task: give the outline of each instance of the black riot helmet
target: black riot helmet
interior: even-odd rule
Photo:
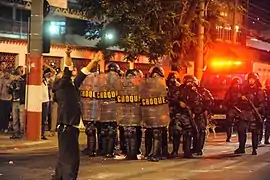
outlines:
[[[136,72],[138,77],[143,78],[144,76],[143,72],[142,71],[138,69],[134,69]]]
[[[119,65],[113,62],[111,62],[107,64],[105,70],[105,72],[113,72],[111,71],[118,73],[120,76],[120,69]]]
[[[143,74],[141,70],[135,69],[128,69],[125,73],[125,77],[131,76],[135,77],[139,77],[143,78]]]
[[[242,79],[241,78],[236,76],[235,78],[234,76],[231,82],[231,85],[241,85],[242,83]]]
[[[193,87],[198,86],[198,82],[197,78],[193,75],[185,75],[183,79],[183,83],[187,86],[195,86]]]
[[[119,76],[122,76],[120,77],[124,76],[125,73],[121,70],[118,71]]]
[[[252,79],[252,78],[256,80],[259,80],[259,75],[257,73],[251,72],[252,73],[248,73],[247,76],[247,80]]]
[[[250,74],[249,72],[246,76],[247,81],[248,85],[252,87],[257,85],[260,86],[261,86],[261,85],[259,81],[259,75],[257,73],[251,72]]]
[[[136,77],[136,74],[135,69],[128,69],[127,71],[126,69],[125,76],[126,77],[131,76]]]
[[[167,80],[175,79],[176,81],[178,78],[178,74],[175,72],[170,72],[167,78]]]
[[[178,74],[175,72],[170,72],[166,80],[166,85],[169,87],[175,85],[180,82],[179,79]]]
[[[159,76],[164,78],[165,76],[164,69],[162,67],[158,66],[153,66],[149,71],[149,75],[150,77],[154,77],[154,74],[158,74]]]

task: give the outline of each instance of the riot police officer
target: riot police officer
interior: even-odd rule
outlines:
[[[241,154],[245,153],[245,147],[247,136],[247,132],[249,128],[250,128],[252,135],[252,155],[257,155],[257,151],[259,140],[259,133],[261,132],[262,122],[261,114],[264,114],[265,102],[265,95],[260,82],[259,83],[259,78],[258,74],[254,73],[249,73],[247,76],[247,83],[243,85],[242,95],[239,102],[237,106],[240,110],[240,120],[238,123],[238,132],[239,148],[235,150],[235,154]]]
[[[179,134],[175,134],[175,131],[173,131],[173,125],[175,120],[176,114],[179,110],[179,103],[177,100],[177,94],[179,91],[180,86],[180,82],[177,79],[177,74],[174,72],[170,72],[172,73],[169,73],[166,83],[168,90],[167,97],[170,111],[170,115],[169,134],[169,139],[170,141],[170,138],[173,143],[173,150],[171,154],[173,157],[178,156],[178,152],[181,135]],[[174,136],[178,136],[176,137],[174,139]]]
[[[264,144],[270,144],[269,142],[270,132],[270,112],[269,110],[265,112],[266,114],[265,130],[265,139]],[[265,83],[265,87],[266,101],[266,109],[270,109],[270,79],[267,79]]]
[[[183,79],[183,83],[180,87],[180,89],[178,93],[177,94],[177,100],[179,103],[178,107],[179,111],[177,112],[174,124],[174,138],[178,138],[173,141],[179,142],[175,144],[178,146],[173,149],[178,150],[179,146],[180,142],[180,134],[183,133],[183,150],[184,154],[183,157],[186,158],[190,158],[192,157],[191,146],[192,137],[193,135],[197,135],[198,131],[198,128],[196,123],[195,122],[194,118],[195,114],[198,114],[202,112],[202,99],[201,95],[197,92],[197,90],[195,86],[197,79],[192,75],[186,75]]]
[[[211,111],[211,109],[214,103],[214,99],[212,95],[208,90],[204,88],[199,86],[199,82],[194,76],[195,86],[197,87],[197,91],[200,95],[202,99],[202,106],[201,110],[203,111],[193,112],[196,114],[195,115],[194,119],[198,129],[198,132],[194,132],[194,133],[198,133],[193,135],[193,147],[192,151],[198,155],[203,155],[203,150],[205,142],[206,136],[206,129],[208,121]]]
[[[97,133],[96,126],[100,119],[100,112],[101,112],[99,99],[98,101],[97,96],[98,91],[99,93],[99,87],[100,77],[96,70],[95,70],[87,77],[81,86],[80,90],[81,94],[82,112],[82,118],[84,122],[85,128],[85,132],[87,136],[87,146],[85,150],[83,150],[83,153],[88,155],[92,157],[96,155],[96,135]],[[100,134],[100,130],[98,134],[99,136]],[[100,145],[100,140],[98,142]],[[99,149],[101,148],[99,145]]]
[[[232,80],[231,84],[225,95],[224,100],[227,111],[226,115],[227,129],[227,137],[226,142],[230,142],[233,130],[233,127],[235,123],[239,118],[239,114],[236,106],[240,98],[241,98],[242,82],[241,78],[237,77],[234,77]]]
[[[141,84],[140,89],[141,98],[142,112],[144,127],[146,128],[145,133],[145,156],[151,161],[158,161],[163,156],[167,156],[168,152],[167,135],[167,128],[169,121],[169,110],[166,99],[167,94],[166,85],[164,77],[164,72],[163,68],[158,66],[153,66],[149,71],[149,78],[144,79]]]
[[[100,100],[101,113],[100,118],[102,145],[103,152],[101,153],[106,156],[104,157],[110,158],[114,157],[114,152],[116,143],[117,131],[117,103],[116,105],[117,99],[118,89],[120,86],[119,82],[120,78],[120,68],[116,63],[110,62],[112,63],[107,64],[105,70],[105,74],[101,74],[100,87],[100,91],[98,95],[98,99]]]
[[[140,98],[140,94],[139,87],[141,79],[141,75],[139,71],[135,69],[128,69],[125,73],[125,77],[121,78],[120,82],[121,86],[118,92],[118,96],[117,100],[118,104],[118,115],[117,115],[119,127],[124,131],[120,140],[122,153],[124,151],[127,159],[132,160],[136,160],[138,152],[140,148],[141,136],[141,126],[142,118],[141,113]],[[121,136],[121,130],[120,133]]]

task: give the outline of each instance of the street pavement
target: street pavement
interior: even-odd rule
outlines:
[[[251,156],[250,140],[247,145],[247,154],[239,156],[233,155],[233,151],[237,148],[236,137],[233,138],[233,142],[229,143],[225,143],[225,134],[219,133],[215,139],[210,135],[205,149],[205,153],[203,157],[197,157],[193,159],[183,159],[183,158],[163,160],[158,162],[149,162],[145,160],[129,161],[124,160],[106,159],[99,157],[92,158],[81,155],[81,163],[79,175],[79,180],[107,180],[105,179],[115,180],[201,180],[270,180],[270,146],[263,145],[258,149],[259,156]],[[0,180],[50,180],[50,177],[53,172],[57,156],[57,150],[56,146],[50,148],[46,147],[45,143],[42,148],[37,149],[39,145],[25,148],[21,147],[15,150],[11,148],[7,149],[0,148]],[[52,138],[51,142],[46,146],[58,142]]]

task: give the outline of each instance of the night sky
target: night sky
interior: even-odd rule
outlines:
[[[270,30],[270,0],[249,0],[249,2],[248,23],[250,28],[255,29],[261,31],[266,30]]]

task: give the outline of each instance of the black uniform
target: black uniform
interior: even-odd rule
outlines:
[[[200,95],[201,95],[202,100],[202,104],[201,112],[199,111],[196,113],[195,114],[194,120],[195,120],[198,130],[197,134],[194,134],[193,139],[193,152],[196,153],[198,154],[196,155],[202,155],[205,142],[206,135],[207,119],[214,101],[214,99],[211,93],[206,89],[202,87],[198,87],[197,90]]]
[[[237,104],[242,95],[241,93],[242,83],[241,79],[239,78],[233,78],[232,82],[230,87],[226,93],[224,100],[227,111],[226,115],[227,129],[227,137],[226,142],[230,142],[233,130],[233,126],[234,126],[236,120],[239,119],[239,114],[236,107]]]
[[[79,168],[80,156],[78,139],[79,135],[79,129],[74,126],[78,126],[80,122],[81,111],[80,100],[79,87],[86,77],[87,76],[81,72],[80,72],[73,82],[71,78],[72,73],[67,67],[64,69],[64,73],[61,79],[57,80],[54,85],[53,91],[54,91],[56,101],[58,104],[58,138],[59,154],[58,161],[56,167],[54,180],[71,179],[77,179],[78,172]]]
[[[195,83],[195,77],[190,75],[188,75],[184,77],[184,84],[180,86],[180,89],[178,95],[177,101],[185,104],[184,106],[178,105],[179,111],[177,112],[174,124],[174,138],[178,138],[174,141],[180,141],[179,134],[183,133],[183,144],[184,158],[188,158],[192,157],[191,146],[191,141],[193,136],[198,134],[198,130],[196,122],[195,124],[194,114],[198,114],[202,112],[202,98],[201,96],[194,87]],[[179,147],[180,142],[178,142],[176,148],[175,146],[175,150],[178,150],[177,146]]]
[[[245,147],[247,136],[247,132],[249,128],[250,128],[252,135],[252,148],[253,150],[252,155],[257,155],[257,151],[259,140],[259,134],[261,133],[262,123],[262,119],[259,114],[264,114],[265,102],[265,95],[260,83],[258,79],[258,75],[254,73],[250,73],[249,75],[248,73],[248,82],[243,86],[242,95],[242,96],[237,105],[237,107],[241,110],[240,113],[240,120],[238,123],[238,133],[239,147],[235,152],[235,154],[238,154],[245,153]],[[253,104],[256,108],[255,110],[252,106]],[[258,113],[255,112],[257,111]]]
[[[181,133],[180,129],[178,130],[175,129],[175,126],[174,126],[177,113],[180,111],[178,97],[179,99],[180,87],[180,83],[179,83],[176,81],[172,82],[170,76],[169,76],[167,80],[168,93],[167,94],[168,102],[170,111],[170,115],[169,134],[169,139],[172,138],[173,146],[173,150],[171,153],[172,157],[177,157],[180,143]]]
[[[169,154],[168,151],[168,137],[167,132],[168,134],[167,127],[165,126],[162,127],[148,128],[145,129],[145,157],[146,157],[151,161],[158,161],[162,158],[167,158]],[[164,72],[163,68],[157,66],[153,66],[149,71],[149,77],[152,78],[156,77],[160,77],[164,78]]]
[[[174,102],[175,93],[179,88],[180,84],[181,83],[177,81],[177,77],[176,73],[173,72],[169,74],[167,80],[166,79],[166,84],[168,89],[168,93],[167,95],[169,106],[170,112],[170,116],[169,133],[169,142],[172,142],[173,140],[173,122],[175,118],[175,115],[177,111],[177,108],[175,106],[175,100]],[[171,98],[172,100],[170,100]]]
[[[110,121],[106,122],[102,122],[100,123],[101,129],[100,133],[102,140],[101,138],[103,153],[102,151],[102,155],[106,155],[104,156],[108,158],[113,158],[114,156],[114,150],[116,149],[117,141],[117,124],[116,119],[110,119]],[[121,73],[120,67],[115,63],[109,63],[106,67],[106,73],[114,72],[115,73],[120,77]],[[110,101],[116,102],[116,98],[108,98],[111,99],[107,101]],[[106,113],[106,112],[102,110],[101,114]],[[109,105],[109,108],[112,108],[112,105]],[[114,117],[117,115],[115,114],[111,116]],[[111,113],[115,113],[117,112],[113,112]],[[105,105],[106,107],[106,104],[102,104]]]
[[[270,110],[269,112],[270,106],[270,79],[267,79],[266,83],[265,84],[266,90],[265,88],[266,101],[266,105],[265,109],[269,111],[265,111],[266,114],[265,115],[266,120],[265,123],[265,139],[264,144],[270,144],[269,142],[270,132]]]

